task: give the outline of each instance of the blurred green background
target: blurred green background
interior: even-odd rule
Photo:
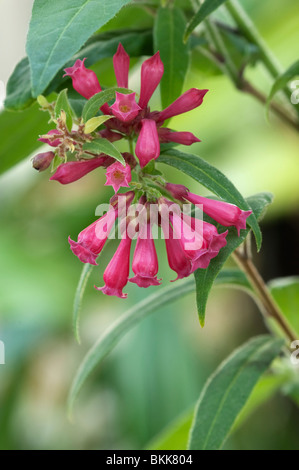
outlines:
[[[111,243],[101,259],[101,265],[93,271],[87,286],[83,304],[81,325],[82,345],[78,347],[72,334],[71,321],[73,297],[82,267],[69,249],[67,237],[75,238],[82,229],[96,219],[94,213],[97,205],[108,200],[112,192],[104,186],[105,178],[101,168],[67,187],[48,181],[50,174],[39,174],[32,170],[28,156],[27,160],[0,177],[1,248],[0,253],[0,340],[4,341],[6,349],[6,364],[0,366],[0,449],[141,449],[175,418],[194,404],[206,379],[219,363],[238,345],[253,335],[266,331],[260,315],[251,299],[242,292],[215,288],[212,292],[208,305],[206,326],[201,330],[197,317],[194,295],[190,295],[152,315],[125,337],[85,386],[76,405],[73,424],[66,417],[66,397],[73,376],[84,354],[105,329],[128,308],[156,289],[143,290],[132,284],[127,287],[128,297],[126,301],[104,296],[93,288],[93,284],[102,285],[102,274],[116,246]],[[184,88],[197,87],[210,89],[201,108],[172,120],[171,128],[193,132],[203,141],[190,149],[220,168],[235,184],[245,197],[263,190],[275,193],[275,200],[262,224],[265,240],[263,249],[256,261],[267,280],[276,277],[298,274],[299,198],[298,171],[299,135],[272,116],[270,125],[266,120],[264,108],[251,97],[236,91],[227,78],[219,74],[209,74],[199,56],[193,60]],[[255,413],[229,440],[226,447],[234,449],[299,449],[298,411],[289,399],[277,395]],[[285,68],[298,59],[299,30],[298,26],[299,4],[291,0],[242,1],[271,48]],[[159,165],[170,181],[187,184],[192,191],[205,194],[203,188],[172,169]],[[265,92],[269,91],[271,80],[259,65],[248,71],[248,76]],[[105,60],[95,66],[103,86],[113,86],[112,60]],[[164,242],[156,243],[159,254],[160,273],[165,285],[175,276],[167,266]],[[131,9],[125,8],[111,27],[116,27],[126,20],[132,25]],[[139,62],[131,70],[130,87],[139,90]],[[5,21],[6,3],[0,1],[1,22]],[[160,107],[158,92],[152,102],[152,109]],[[22,21],[22,11],[15,10],[15,21]],[[12,70],[2,69],[3,77],[7,77]],[[30,5],[28,1],[26,13],[29,18]]]

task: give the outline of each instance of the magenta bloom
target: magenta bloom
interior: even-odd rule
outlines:
[[[130,59],[129,55],[126,52],[121,43],[119,43],[118,48],[116,53],[113,57],[113,61],[114,69],[118,87],[128,88],[128,79]]]
[[[40,141],[49,145],[53,147],[56,147],[60,145],[61,141],[61,139],[57,138],[54,140],[52,140],[48,138],[39,138],[38,141]],[[54,129],[52,130],[51,130],[46,134],[50,136],[53,135],[61,134],[61,131]]]
[[[41,172],[47,169],[50,165],[55,156],[55,154],[51,151],[48,152],[40,153],[35,156],[32,160],[32,164],[33,168]]]
[[[155,55],[143,62],[141,70],[141,86],[139,104],[141,108],[145,108],[154,92],[160,82],[164,72],[164,66],[162,60],[161,62],[159,50]]]
[[[183,249],[186,256],[192,260],[194,260],[200,256],[206,251],[207,247],[202,234],[196,231],[182,218],[178,214],[174,213],[170,215],[170,220],[174,231],[181,244],[182,249]]]
[[[106,171],[106,176],[107,180],[105,185],[109,185],[113,187],[116,194],[120,187],[128,187],[131,180],[131,168],[127,163],[125,167],[120,163],[116,161],[116,162],[109,166]]]
[[[114,255],[108,265],[104,273],[103,278],[106,286],[100,288],[95,286],[96,289],[102,291],[105,295],[116,296],[121,298],[125,298],[128,296],[122,292],[128,281],[129,274],[130,268],[130,260],[131,238],[125,236],[121,241]]]
[[[105,156],[101,156],[89,160],[79,161],[75,161],[63,163],[59,165],[56,171],[50,180],[55,180],[63,184],[68,184],[76,181],[84,176],[88,173],[99,167],[107,167],[113,159],[109,157]]]
[[[134,254],[132,266],[133,271],[135,275],[134,277],[129,279],[129,281],[135,283],[140,287],[146,288],[150,286],[155,286],[160,285],[160,280],[157,279],[158,267],[158,261],[157,254],[155,249],[154,240],[150,237],[152,237],[151,226],[148,222],[141,230],[138,237]]]
[[[77,242],[73,241],[69,236],[69,241],[72,252],[78,257],[81,262],[97,265],[96,260],[97,257],[103,248],[117,217],[117,211],[115,208],[111,208],[106,214],[79,233]]]
[[[240,229],[246,229],[246,219],[252,214],[252,210],[245,211],[234,205],[223,201],[209,199],[204,197],[199,196],[195,194],[188,192],[188,195],[184,197],[193,204],[202,206],[203,211],[209,216],[222,225],[227,226],[235,226],[238,232],[238,235],[240,235]]]
[[[141,120],[142,126],[137,142],[135,152],[139,160],[141,169],[142,168],[147,165],[150,161],[159,157],[160,153],[160,144],[155,121],[148,119]]]
[[[175,132],[168,128],[162,128],[162,127],[158,129],[158,133],[160,141],[165,143],[174,142],[184,145],[191,145],[196,142],[200,142],[200,139],[199,139],[190,132]]]
[[[191,261],[186,255],[181,245],[180,240],[174,237],[173,230],[170,224],[167,231],[165,228],[165,226],[162,222],[162,228],[165,235],[165,241],[166,249],[167,253],[168,263],[171,269],[177,273],[177,278],[171,282],[189,276],[192,271],[192,266]]]
[[[123,122],[129,122],[133,120],[138,114],[141,109],[139,105],[136,102],[135,97],[136,93],[124,94],[116,92],[116,100],[114,104],[110,108],[114,116]]]
[[[159,121],[164,121],[172,117],[189,111],[201,105],[203,101],[204,96],[208,91],[207,89],[201,90],[193,88],[184,93],[171,104],[164,110],[160,113],[159,117]]]
[[[90,99],[93,95],[102,91],[100,84],[98,80],[97,76],[94,71],[86,68],[84,64],[86,58],[84,58],[82,62],[79,58],[73,66],[65,69],[65,76],[71,76],[72,80],[73,87],[76,91],[87,99]]]

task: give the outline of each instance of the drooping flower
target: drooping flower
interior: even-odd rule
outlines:
[[[115,162],[107,168],[106,172],[106,176],[107,180],[105,185],[109,185],[113,187],[116,194],[120,187],[128,187],[131,180],[131,169],[128,163],[125,167],[119,162]]]
[[[193,143],[200,142],[200,139],[199,139],[190,132],[177,132],[170,130],[172,129],[160,127],[158,130],[158,134],[160,141],[161,142],[165,143],[174,142],[184,145],[192,145]]]
[[[159,51],[148,59],[143,62],[141,69],[141,86],[139,104],[140,108],[145,108],[154,92],[160,82],[164,72],[164,66],[162,60],[161,62]]]
[[[32,160],[32,164],[33,168],[41,172],[45,170],[49,167],[55,156],[55,154],[51,151],[47,152],[45,152],[37,154]]]
[[[137,241],[133,259],[132,268],[135,275],[134,277],[129,279],[129,281],[135,283],[140,287],[146,287],[159,285],[162,283],[157,279],[158,267],[158,260],[153,238],[152,240],[151,224],[149,222],[141,227]]]
[[[116,92],[116,100],[110,108],[115,117],[119,118],[123,122],[129,122],[133,120],[139,113],[141,109],[139,105],[136,102],[135,97],[136,93],[125,94]]]
[[[95,287],[96,289],[102,291],[105,295],[116,296],[122,298],[126,298],[128,295],[122,292],[128,281],[129,274],[130,268],[130,252],[132,240],[125,234],[120,243],[114,255],[105,270],[103,277],[105,283],[104,287]]]
[[[137,142],[135,152],[139,160],[141,169],[142,168],[147,165],[150,161],[159,157],[160,153],[160,144],[155,121],[148,119],[143,119],[141,122],[142,126]]]
[[[59,165],[56,171],[50,180],[55,180],[62,184],[68,184],[76,181],[95,169],[99,167],[103,167],[107,168],[107,166],[114,162],[113,158],[106,156],[101,156],[89,160],[79,161],[75,161],[63,163]]]
[[[170,118],[177,115],[187,112],[194,109],[202,104],[204,96],[209,91],[206,89],[201,90],[193,88],[184,93],[171,104],[167,108],[160,112],[158,119],[160,122]]]
[[[163,222],[162,227],[165,237],[165,241],[166,249],[167,253],[168,263],[171,269],[177,273],[177,278],[171,282],[189,276],[192,270],[192,264],[190,258],[187,257],[182,247],[179,239],[174,237],[173,229],[169,224],[167,228]]]
[[[53,140],[48,138],[39,138],[38,141],[40,141],[49,145],[53,147],[56,147],[60,145],[61,141],[60,137]],[[61,134],[61,131],[60,131],[56,129],[52,129],[46,134],[50,136],[53,135]]]
[[[69,241],[72,252],[79,258],[81,262],[97,265],[96,259],[103,248],[105,244],[117,217],[117,208],[112,207],[106,214],[79,233],[77,242],[73,241],[69,236]]]
[[[129,55],[126,52],[121,43],[119,43],[118,48],[116,53],[113,57],[113,61],[115,76],[116,76],[117,82],[118,87],[128,88],[128,79],[130,59]]]

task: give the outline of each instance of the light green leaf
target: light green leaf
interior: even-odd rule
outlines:
[[[196,27],[203,21],[212,13],[223,4],[227,0],[205,0],[203,4],[199,6],[198,10],[188,23],[186,28],[184,37],[185,41],[187,40],[189,36]]]
[[[183,42],[183,36],[186,25],[186,21],[183,12],[178,8],[161,8],[158,9],[155,21],[154,30],[154,47],[156,51],[160,51],[161,59],[164,65],[164,73],[160,85],[162,107],[165,108],[178,97],[181,93],[189,63],[189,46]]]
[[[246,276],[245,273],[237,269],[223,269],[218,275],[214,282],[215,287],[218,285],[222,287],[228,286],[235,287],[244,290],[252,295],[254,293],[253,289]]]
[[[223,248],[222,248],[216,258],[212,259],[207,269],[199,269],[194,273],[197,289],[196,288],[197,296],[197,303],[199,319],[201,326],[204,326],[205,322],[205,315],[207,302],[209,294],[214,282],[226,261],[234,250],[243,243],[249,232],[249,229],[243,230],[239,238],[236,234],[234,230],[230,229],[226,239],[228,244]],[[273,196],[269,193],[260,193],[247,199],[247,202],[253,210],[256,219],[260,218],[264,212],[266,207],[272,202]],[[218,223],[217,227],[219,231],[224,230]]]
[[[118,161],[124,166],[126,165],[125,161],[122,155],[121,154],[112,143],[107,140],[107,139],[102,138],[100,139],[96,139],[91,142],[83,144],[83,150],[89,152],[93,153],[97,155],[103,153],[114,158]]]
[[[299,313],[298,315],[299,307],[299,276],[294,276],[290,277],[287,277],[271,280],[268,284],[271,293],[279,307],[286,319],[299,337]]]
[[[101,106],[102,106],[109,101],[114,100],[116,96],[116,91],[126,94],[132,93],[132,91],[125,88],[110,88],[98,93],[88,100],[83,109],[82,117],[84,122],[86,122],[97,114]]]
[[[79,320],[79,316],[82,304],[83,297],[88,280],[94,266],[90,264],[84,264],[78,285],[76,291],[74,300],[73,313],[73,329],[75,337],[80,345]]]
[[[66,124],[69,131],[71,131],[73,122],[72,117],[73,112],[69,103],[67,95],[68,91],[67,89],[63,89],[59,94],[56,101],[54,112],[56,119],[61,115],[61,111],[64,111],[66,115]]]
[[[279,339],[273,339],[269,334],[252,339],[233,353],[227,360],[222,363],[206,384],[202,392],[198,402],[193,424],[190,435],[189,450],[220,450],[223,446],[232,428],[234,423],[247,401],[254,387],[262,375],[268,368],[281,351],[284,341]]]
[[[99,116],[89,119],[86,123],[84,127],[84,133],[87,134],[91,133],[97,129],[97,128],[108,120],[114,117],[115,116],[111,116],[103,115],[104,116]]]
[[[284,73],[277,77],[272,87],[266,102],[266,110],[268,114],[268,112],[269,106],[271,101],[274,97],[277,92],[285,88],[290,80],[292,80],[294,77],[299,75],[299,60],[298,60],[287,69]]]
[[[33,98],[42,94],[56,74],[65,64],[80,48],[85,43],[89,37],[115,15],[129,0],[85,0],[73,0],[70,5],[69,0],[35,0],[32,13],[26,47],[31,69]]]
[[[156,293],[149,296],[145,299],[138,303],[124,314],[108,328],[86,355],[74,379],[70,392],[68,402],[69,413],[71,413],[76,398],[82,386],[89,375],[95,368],[107,355],[127,332],[129,331],[148,315],[153,312],[155,312],[163,306],[178,299],[194,290],[194,282],[193,278],[188,278],[175,285],[164,288],[160,288]]]
[[[217,169],[196,155],[183,153],[175,149],[170,149],[160,155],[158,162],[165,163],[182,171],[197,181],[218,196],[228,202],[236,205],[243,210],[249,210],[250,206],[245,200],[230,180],[222,173]],[[258,223],[254,214],[251,214],[247,221],[248,224],[252,229],[256,239],[258,250],[261,248],[262,236]]]
[[[192,409],[187,411],[180,416],[174,420],[153,439],[149,443],[146,447],[146,450],[187,450],[189,432],[193,421],[194,409],[193,407]]]

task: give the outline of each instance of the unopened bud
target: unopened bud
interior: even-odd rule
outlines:
[[[55,155],[54,152],[50,151],[48,152],[40,153],[35,156],[32,161],[32,164],[33,168],[34,168],[40,172],[46,170],[50,165]]]

